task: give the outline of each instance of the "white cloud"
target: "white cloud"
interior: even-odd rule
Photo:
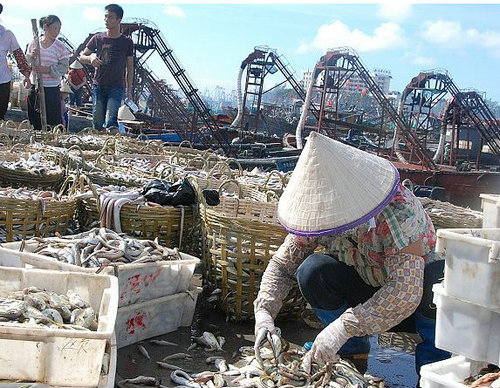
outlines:
[[[426,67],[427,67],[431,66],[435,64],[435,59],[431,57],[425,56],[418,53],[410,52],[406,52],[404,55],[405,59],[411,63],[415,65]]]
[[[104,13],[102,7],[92,6],[94,7],[85,7],[82,13],[83,18],[84,20],[93,21],[103,21],[104,19]]]
[[[404,36],[404,32],[398,24],[394,23],[384,23],[377,27],[371,35],[364,32],[358,29],[351,29],[345,24],[337,20],[330,24],[320,26],[314,39],[309,43],[303,43],[298,46],[298,53],[304,53],[315,49],[319,49],[324,52],[329,48],[344,46],[348,46],[353,48],[359,52],[378,51],[398,48],[406,45],[406,40]]]
[[[12,0],[2,1],[3,5],[10,7],[14,6],[18,8],[26,9],[30,11],[36,10],[38,11],[43,10],[47,10],[49,5],[46,1],[34,0],[26,0],[21,2]],[[67,4],[66,0],[50,0],[50,7],[55,7]],[[48,15],[51,12],[47,12]]]
[[[380,4],[379,9],[377,13],[378,16],[383,19],[397,22],[401,22],[405,20],[410,16],[411,12],[411,4],[405,2],[400,0],[396,1],[390,1]]]
[[[167,5],[164,10],[164,12],[166,15],[173,16],[179,18],[184,18],[187,16],[186,15],[182,8],[172,5]]]
[[[29,19],[27,17],[26,19],[22,18],[13,17],[7,14],[1,17],[3,23],[2,24],[7,28],[11,27],[12,26],[22,26],[26,28],[28,31],[28,28],[31,29],[31,23]]]
[[[424,23],[424,29],[421,34],[423,38],[431,42],[444,45],[451,45],[456,46],[461,44],[461,34],[462,30],[460,22],[447,21],[443,20],[439,20],[434,22],[428,22],[430,21]]]
[[[474,28],[465,29],[460,22],[450,21],[446,21],[441,19],[436,21],[428,21],[424,24],[421,32],[421,36],[428,41],[435,44],[447,47],[451,49],[456,49],[465,50],[468,46],[481,47],[490,51],[490,54],[496,57],[500,57],[500,32],[496,31],[488,30],[481,31]]]

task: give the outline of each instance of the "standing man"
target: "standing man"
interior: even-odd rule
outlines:
[[[110,4],[105,7],[105,24],[107,31],[94,35],[80,55],[79,62],[91,64],[95,69],[92,88],[93,114],[93,128],[99,130],[103,128],[118,127],[117,117],[119,108],[125,96],[131,98],[134,68],[133,49],[133,43],[131,39],[121,34],[120,28],[124,10],[118,4]]]

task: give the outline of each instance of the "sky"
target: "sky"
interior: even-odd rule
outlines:
[[[500,103],[500,79],[499,75],[500,47],[500,4],[490,2],[474,3],[408,3],[401,0],[381,3],[346,3],[318,1],[312,4],[271,1],[264,4],[263,0],[238,2],[180,2],[176,3],[127,1],[117,2],[125,9],[124,22],[133,18],[146,19],[155,24],[190,78],[200,90],[221,86],[228,92],[236,87],[236,80],[240,64],[256,46],[268,46],[287,59],[295,73],[297,81],[301,79],[303,70],[311,70],[322,55],[330,48],[348,46],[354,49],[365,66],[370,71],[376,68],[390,70],[392,74],[391,90],[402,91],[411,79],[423,70],[446,69],[459,89],[473,89]],[[62,21],[61,32],[76,46],[83,42],[89,33],[104,29],[103,8],[109,2],[95,1],[41,0],[37,1],[3,0],[4,9],[0,17],[1,23],[15,34],[22,48],[32,39],[30,19],[52,14],[59,16]],[[149,64],[159,78],[172,79],[165,65],[154,54]],[[266,89],[285,79],[278,74],[264,85]]]

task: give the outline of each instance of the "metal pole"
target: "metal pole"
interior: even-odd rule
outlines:
[[[36,79],[38,91],[38,96],[40,107],[41,129],[46,131],[47,127],[46,106],[42,75],[38,72],[36,72]],[[35,44],[38,54],[36,57],[35,62],[36,66],[41,66],[41,54],[40,49],[39,34],[37,24],[37,19],[31,19],[34,40]]]

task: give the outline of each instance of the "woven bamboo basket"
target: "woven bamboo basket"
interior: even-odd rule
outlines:
[[[168,156],[169,163],[174,163],[180,166],[190,166],[201,165],[207,172],[222,160],[225,158],[209,150],[200,150],[192,148],[191,142],[185,140],[176,146],[164,145],[163,150],[164,154]],[[199,161],[203,159],[203,163]]]
[[[94,168],[87,171],[86,174],[88,176],[92,183],[102,186],[110,185],[132,187],[141,187],[150,179],[154,177],[154,174],[143,171],[139,171],[129,167],[123,167],[115,164],[116,155],[111,155],[99,154],[99,155],[94,162]],[[154,165],[154,160],[152,160],[150,164]],[[141,157],[139,154],[137,157]]]
[[[7,120],[0,125],[0,133],[7,136],[11,139],[12,143],[21,143],[26,144],[30,142],[33,137],[34,133],[33,127],[31,125],[28,120],[25,120],[20,123],[15,122],[11,120]]]
[[[276,216],[277,202],[265,202],[252,199],[221,196],[221,203],[216,206],[207,206],[203,199],[200,199],[200,214],[202,222],[204,276],[210,287],[222,289],[220,301],[221,307],[229,319],[237,321],[253,319],[254,313],[253,304],[258,292],[262,276],[272,256],[283,242],[287,234],[285,230],[278,224]],[[299,289],[295,286],[283,302],[278,318],[299,317],[306,304],[300,293]]]
[[[44,201],[40,200],[18,199],[6,197],[0,197],[0,242],[7,242],[18,241],[36,236],[43,237],[52,236],[57,232],[63,235],[73,233],[74,229],[74,221],[76,206],[76,200],[69,198],[57,200]]]
[[[0,185],[4,186],[37,188],[48,189],[57,189],[62,183],[65,177],[65,173],[61,167],[60,161],[55,161],[42,153],[42,158],[46,161],[52,160],[54,163],[53,168],[48,168],[37,172],[21,168],[13,169],[0,165]],[[29,153],[12,149],[8,151],[0,151],[0,161],[5,161],[14,162],[20,160],[21,157],[28,159]],[[16,149],[18,149],[23,145],[19,144],[15,145]]]
[[[190,181],[196,188],[198,192],[205,189],[214,190],[224,190],[224,194],[236,197],[250,198],[257,201],[266,202],[270,199],[276,199],[276,195],[271,192],[262,192],[255,187],[238,181],[235,179],[218,179],[218,177],[208,175],[204,177],[186,174]],[[201,222],[197,222],[194,226],[191,239],[193,241],[191,254],[198,257],[202,255],[202,233]],[[199,219],[200,217],[199,207],[194,207],[194,217]],[[195,244],[197,238],[198,240],[198,245]]]
[[[81,149],[85,151],[103,151],[108,147],[112,146],[114,153],[114,137],[108,134],[104,133],[104,134],[97,132],[86,132],[84,133],[80,132],[76,134],[68,134],[60,135],[57,139],[57,145],[61,147],[68,148],[77,145]]]
[[[441,201],[423,197],[424,198],[419,198],[424,208],[429,215],[436,229],[445,228],[481,228],[483,216],[482,212],[476,211],[451,204],[451,203]]]
[[[125,136],[116,136],[115,151],[115,155],[130,154],[163,154],[163,142],[159,140],[144,140],[140,138],[133,138]]]

